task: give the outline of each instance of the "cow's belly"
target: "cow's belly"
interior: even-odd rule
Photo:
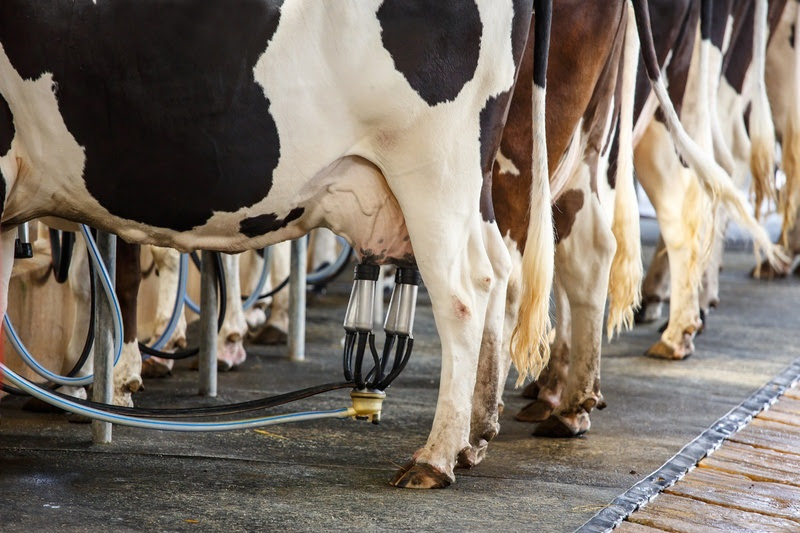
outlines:
[[[14,138],[9,154],[0,154],[0,167],[10,189],[2,223],[17,223],[35,216],[54,215],[118,233],[127,240],[185,249],[203,248],[236,251],[297,237],[316,225],[327,225],[347,236],[363,255],[376,261],[388,258],[403,260],[410,254],[400,211],[376,167],[397,178],[414,168],[437,163],[424,157],[446,131],[474,130],[474,139],[480,139],[478,113],[490,97],[508,89],[513,79],[510,9],[497,8],[488,19],[484,16],[495,2],[461,2],[437,7],[437,28],[453,29],[473,40],[442,40],[432,33],[433,42],[454,43],[439,52],[453,55],[442,63],[425,65],[426,54],[404,66],[386,35],[406,30],[405,23],[428,25],[426,18],[403,19],[404,1],[284,2],[279,18],[275,14],[279,2],[242,0],[242,5],[265,13],[230,10],[225,1],[169,4],[169,10],[189,6],[226,7],[236,20],[220,20],[212,38],[192,33],[205,26],[189,24],[181,35],[174,35],[174,21],[165,24],[112,17],[124,27],[96,25],[90,17],[121,5],[154,6],[108,2],[8,0],[0,5],[0,91],[14,115]],[[62,24],[46,21],[34,30],[9,27],[21,17],[3,8],[15,5],[38,11],[58,7],[90,14]],[[355,174],[336,185],[338,204],[317,196],[336,166],[347,167]],[[35,43],[70,42],[79,21],[92,30],[70,48],[74,56]],[[317,204],[331,206],[323,217]]]

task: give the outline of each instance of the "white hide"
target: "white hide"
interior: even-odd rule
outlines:
[[[482,181],[479,113],[487,101],[512,87],[515,71],[510,40],[514,12],[511,0],[476,0],[483,28],[478,64],[474,75],[453,100],[430,107],[410,86],[382,45],[380,24],[375,14],[382,0],[287,0],[282,6],[279,27],[254,68],[255,78],[269,98],[281,145],[280,161],[272,176],[273,188],[265,199],[234,213],[216,212],[207,223],[184,234],[114,217],[87,193],[82,177],[84,154],[60,118],[50,76],[43,72],[39,82],[22,81],[0,49],[0,89],[16,118],[19,140],[13,157],[20,157],[26,168],[9,199],[3,222],[19,222],[31,209],[80,219],[102,229],[116,230],[125,240],[184,249],[213,249],[236,252],[298,237],[314,226],[329,226],[362,249],[375,237],[374,227],[393,222],[391,235],[397,235],[400,220],[387,215],[403,213],[419,267],[431,297],[443,353],[439,400],[428,444],[414,456],[452,480],[456,455],[469,445],[470,412],[482,335],[496,274],[489,253],[501,239],[496,227],[487,238],[478,209]],[[307,214],[285,228],[254,239],[238,233],[242,220],[272,212],[283,218],[295,206],[309,206],[320,196],[327,198],[323,208]],[[348,167],[355,173],[350,183],[332,177]],[[371,204],[355,210],[357,202],[372,195]],[[369,211],[387,217],[385,222],[369,218]],[[10,181],[18,174],[3,172]],[[543,221],[549,225],[549,210]],[[541,286],[530,289],[541,294]]]

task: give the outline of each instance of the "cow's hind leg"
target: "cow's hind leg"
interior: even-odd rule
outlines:
[[[662,237],[660,235],[657,243],[642,286],[642,301],[640,309],[636,311],[635,319],[637,324],[645,324],[654,322],[660,318],[662,314],[663,303],[669,301],[670,276],[669,263],[666,246]]]
[[[8,306],[8,299],[9,287],[14,261],[14,245],[17,233],[16,229],[4,230],[0,234],[0,317],[4,317]],[[5,363],[3,348],[0,344],[0,363]],[[2,212],[2,202],[0,202],[0,215]],[[1,174],[0,179],[6,179]]]
[[[600,390],[600,361],[603,330],[603,316],[608,290],[609,273],[616,248],[616,241],[597,195],[592,192],[588,180],[582,180],[585,186],[575,191],[582,193],[585,200],[574,216],[575,221],[568,235],[561,240],[556,249],[556,270],[560,286],[565,292],[569,302],[570,323],[569,364],[567,377],[561,400],[550,417],[536,427],[534,435],[552,437],[571,437],[585,433],[590,427],[589,413],[596,407],[605,405]]]
[[[63,373],[69,372],[77,363],[83,350],[88,332],[91,313],[91,290],[88,252],[80,237],[72,251],[68,280],[75,306],[74,318],[66,355],[62,369]],[[61,386],[57,391],[81,399],[87,399],[86,391],[84,387]],[[85,363],[74,376],[84,377],[93,373],[94,354],[90,353]]]
[[[123,349],[119,363],[114,367],[114,394],[113,401],[115,405],[133,406],[131,395],[142,388],[142,362],[137,339],[137,303],[139,287],[142,277],[140,263],[140,246],[126,243],[118,238],[117,246],[116,291],[122,313],[123,325]],[[102,292],[97,294],[102,298]]]
[[[458,455],[469,446],[471,407],[489,297],[494,285],[494,272],[484,242],[483,223],[478,209],[482,174],[478,172],[453,173],[459,180],[457,198],[444,179],[432,179],[431,174],[421,174],[416,180],[406,175],[394,182],[387,174],[387,180],[400,205],[405,218],[417,262],[429,294],[442,347],[442,364],[439,394],[433,426],[426,445],[415,453],[411,461],[397,473],[391,482],[395,486],[413,488],[440,488],[448,486],[454,479],[453,471]],[[455,170],[464,166],[452,161],[448,168]]]
[[[553,288],[556,312],[555,338],[551,348],[551,356],[548,365],[536,381],[526,388],[526,392],[534,401],[525,406],[514,418],[519,421],[532,423],[545,421],[560,404],[568,374],[571,336],[571,313],[569,301],[560,274],[558,264],[556,264],[555,278]],[[556,262],[559,257],[557,253]]]
[[[474,388],[470,433],[470,447],[463,450],[459,456],[459,467],[474,467],[484,459],[489,442],[499,433],[499,407],[502,402],[502,394],[508,370],[508,352],[503,351],[503,340],[507,286],[511,268],[511,260],[496,223],[484,223],[484,235],[486,248],[490,256],[495,278],[487,309],[483,336],[481,344],[476,383]]]
[[[62,363],[61,372],[64,376],[73,369],[78,362],[83,350],[88,332],[91,313],[91,289],[87,249],[80,240],[72,249],[68,279],[74,305],[73,322],[70,337],[65,356]],[[63,412],[62,410],[34,397],[30,397],[22,409],[35,412]],[[80,386],[71,386],[63,385],[56,390],[60,393],[83,400],[87,399],[86,387]],[[84,377],[93,374],[93,353],[90,352],[84,364],[75,373],[74,377]],[[72,419],[79,422],[84,420],[73,417]]]
[[[179,281],[180,253],[175,249],[151,246],[151,251],[158,276],[158,292],[155,319],[153,329],[153,339],[158,339],[166,329],[171,319],[178,290]],[[174,360],[151,356],[143,362],[142,373],[143,377],[152,378],[164,377],[170,374],[174,364]],[[171,337],[167,341],[161,351],[168,352],[173,352],[177,349],[187,348],[187,323],[183,306],[181,306],[177,325]]]
[[[262,345],[282,345],[287,343],[289,322],[289,291],[284,288],[274,295],[269,306],[269,315],[264,324],[250,335],[252,343]],[[289,277],[290,268],[291,242],[287,241],[271,246],[271,257],[270,274],[271,286],[276,286]]]
[[[239,255],[222,254],[225,282],[227,286],[226,313],[217,341],[217,364],[219,369],[225,371],[230,370],[242,364],[246,358],[243,342],[248,330],[241,299],[239,263]]]
[[[656,209],[660,228],[667,250],[670,268],[670,310],[669,323],[660,340],[647,351],[650,356],[667,359],[684,359],[694,351],[693,339],[702,324],[699,314],[699,288],[702,269],[700,249],[710,222],[710,208],[704,200],[703,193],[693,174],[682,166],[674,150],[666,127],[655,120],[647,129],[635,152],[635,160],[640,182]]]

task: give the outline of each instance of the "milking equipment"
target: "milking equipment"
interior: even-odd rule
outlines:
[[[17,237],[15,241],[14,254],[15,258],[33,258],[33,249],[30,237],[30,224],[26,222],[17,227]]]
[[[289,422],[330,418],[351,418],[379,423],[386,390],[407,365],[413,346],[413,326],[420,275],[416,269],[398,268],[384,328],[386,340],[381,353],[376,349],[373,328],[373,309],[380,267],[360,263],[355,269],[355,278],[344,322],[346,338],[343,356],[344,382],[323,385],[259,400],[222,406],[180,409],[147,409],[123,407],[73,398],[33,383],[0,364],[0,374],[18,389],[66,411],[86,416],[98,421],[148,429],[179,431],[222,431],[254,428]],[[352,388],[349,406],[332,410],[303,412],[245,419],[204,422],[189,420],[167,420],[173,418],[189,419],[226,416],[271,408],[301,399],[344,388]],[[118,363],[122,349],[122,321],[112,282],[88,227],[82,225],[81,230],[89,250],[89,256],[110,306],[113,331],[113,364]],[[92,375],[80,378],[58,376],[41,367],[29,354],[8,321],[7,328],[12,345],[36,372],[54,383],[78,386],[92,382]],[[365,373],[364,356],[369,346],[373,364],[371,369]],[[212,306],[203,306],[204,314],[212,316]],[[185,291],[185,269],[182,262],[183,282],[181,291]],[[213,264],[209,255],[204,255],[204,264]]]
[[[86,386],[92,384],[95,376],[91,375],[81,377],[73,377],[81,367],[76,366],[68,376],[62,376],[50,371],[40,364],[30,353],[17,334],[6,312],[4,319],[4,327],[10,343],[22,360],[40,376],[52,383],[65,386]],[[112,307],[112,319],[114,342],[113,352],[114,356],[114,365],[118,363],[122,350],[122,327],[121,312],[119,306],[108,271],[104,268],[97,270],[103,291]],[[93,260],[90,269],[91,274],[97,269],[95,254],[99,255],[96,244],[87,226],[81,226],[82,233],[90,252],[90,256]],[[85,360],[84,354],[88,355],[91,348],[90,338],[94,336],[94,328],[90,325],[90,334],[81,357]],[[92,305],[91,319],[93,324],[96,311]]]
[[[384,328],[386,339],[381,353],[376,349],[373,328],[375,297],[381,267],[373,265],[362,264],[355,267],[353,287],[345,315],[344,328],[346,333],[343,360],[344,377],[356,385],[354,394],[380,402],[385,398],[385,390],[402,371],[408,362],[413,348],[413,324],[415,316],[417,295],[421,279],[418,270],[398,268]],[[368,374],[364,376],[363,365],[367,345],[371,353],[374,365]],[[389,364],[395,342],[396,349],[390,370]],[[378,422],[379,414],[371,416],[371,420]]]

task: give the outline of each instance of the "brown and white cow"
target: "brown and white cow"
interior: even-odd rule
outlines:
[[[652,120],[646,103],[637,123],[637,132],[642,132],[636,151],[636,166],[640,182],[655,206],[666,254],[657,250],[644,285],[642,318],[651,321],[658,313],[668,283],[671,304],[669,322],[660,340],[648,350],[648,355],[670,359],[682,359],[694,352],[693,337],[702,326],[700,314],[700,288],[702,276],[712,245],[715,204],[706,200],[698,183],[672,149],[667,128],[658,120]],[[715,130],[710,112],[719,83],[708,80],[719,79],[719,69],[716,74],[710,72],[712,63],[722,68],[722,45],[731,14],[737,6],[730,2],[683,2],[681,10],[675,10],[676,3],[657,0],[650,5],[665,18],[655,17],[665,36],[661,41],[660,60],[665,61],[669,57],[667,74],[670,78],[670,94],[682,107],[681,119],[709,153],[716,153],[724,164],[732,164]],[[753,235],[757,246],[766,249],[770,263],[781,264],[783,255],[768,243],[766,232],[744,213],[739,213]],[[715,299],[716,283],[710,279],[703,299],[711,304]],[[730,180],[725,179],[726,195],[741,197]],[[739,38],[740,46],[752,52],[752,31],[749,38]],[[668,259],[674,266],[669,277],[665,263]],[[695,39],[698,20],[701,24],[700,39]],[[675,20],[681,20],[680,31],[673,31]],[[752,163],[752,167],[764,168],[764,164]],[[678,17],[670,22],[669,16]],[[772,179],[762,175],[762,180]]]
[[[536,399],[517,416],[524,421],[547,421],[536,428],[537,435],[574,436],[589,429],[589,412],[596,406],[603,406],[599,376],[602,321],[607,293],[610,297],[609,332],[631,322],[631,307],[638,303],[638,284],[641,274],[637,208],[629,172],[631,143],[629,119],[619,115],[632,105],[632,88],[624,83],[626,70],[632,86],[633,67],[621,64],[622,57],[635,61],[637,46],[632,35],[625,44],[626,13],[623,2],[598,4],[557,1],[549,77],[552,86],[570,86],[569,92],[551,94],[548,103],[548,145],[551,179],[556,200],[554,207],[558,243],[556,255],[556,296],[557,324],[551,364],[539,380],[526,390],[526,394]],[[525,124],[520,124],[526,116],[523,80],[517,87],[506,132],[497,160],[493,185],[498,221],[513,253],[524,246],[524,193],[526,186]],[[738,197],[717,168],[709,178],[711,162],[694,155],[694,167],[699,169],[702,179],[694,186],[701,195],[701,182],[742,215],[742,198]],[[686,150],[687,139],[681,136],[676,118],[665,112],[662,121],[671,120],[680,150]],[[513,322],[515,291],[513,274],[509,289],[509,318]],[[675,154],[674,141],[669,138],[669,151]],[[649,42],[644,52],[654,55]],[[658,100],[665,100],[662,87]],[[697,180],[692,173],[683,178]],[[655,112],[651,104],[648,119]],[[631,21],[629,31],[636,32]]]
[[[709,107],[719,111],[710,114],[720,133],[714,137],[715,152],[720,162],[730,168],[737,187],[744,188],[748,172],[752,173],[757,206],[772,194],[774,133],[763,75],[767,34],[774,34],[782,13],[795,7],[795,2],[770,2],[768,8],[765,0],[755,2],[715,2],[710,42],[712,63],[709,85],[710,94],[715,97]],[[719,271],[722,259],[723,241],[720,231],[713,234],[708,259],[697,300],[671,296],[670,283],[670,261],[677,261],[673,270],[679,277],[687,268],[686,259],[679,254],[667,255],[663,238],[659,240],[643,288],[643,308],[638,318],[646,323],[660,317],[662,302],[671,299],[670,325],[674,316],[692,315],[694,306],[699,307],[701,318],[719,303]],[[650,354],[670,358],[683,358],[692,353],[690,329],[683,329],[684,342],[680,349],[669,350],[669,342],[654,346]],[[767,261],[762,268],[767,274],[783,270],[783,262]],[[791,147],[784,158],[787,175],[792,176],[797,172],[791,166]],[[717,225],[723,229],[728,222],[724,212],[717,212]],[[794,85],[792,69],[781,74],[788,84]],[[775,125],[784,127],[786,121],[781,113],[775,113]],[[782,51],[782,64],[793,61],[794,55]],[[750,129],[746,128],[744,115],[750,101]],[[770,51],[781,41],[771,38]],[[789,184],[797,180],[789,176]],[[785,190],[796,188],[790,185]]]
[[[538,399],[516,417],[525,421],[548,421],[536,428],[537,434],[555,436],[584,433],[589,427],[588,413],[596,406],[603,406],[599,377],[603,314],[607,296],[611,295],[609,332],[630,323],[633,308],[638,302],[641,267],[638,218],[632,175],[631,140],[634,78],[638,52],[635,22],[629,19],[626,2],[582,2],[575,0],[557,0],[554,4],[554,20],[548,78],[551,87],[570,87],[570,91],[552,91],[548,98],[546,121],[556,237],[556,329],[550,364],[536,384]],[[526,75],[518,84],[493,177],[493,192],[498,223],[514,258],[525,248],[525,215],[528,207],[523,195],[531,180],[527,152],[530,103],[526,97]],[[507,322],[512,324],[519,297],[517,269],[508,284]],[[613,261],[616,275],[608,285]],[[634,39],[625,37],[632,30]]]

